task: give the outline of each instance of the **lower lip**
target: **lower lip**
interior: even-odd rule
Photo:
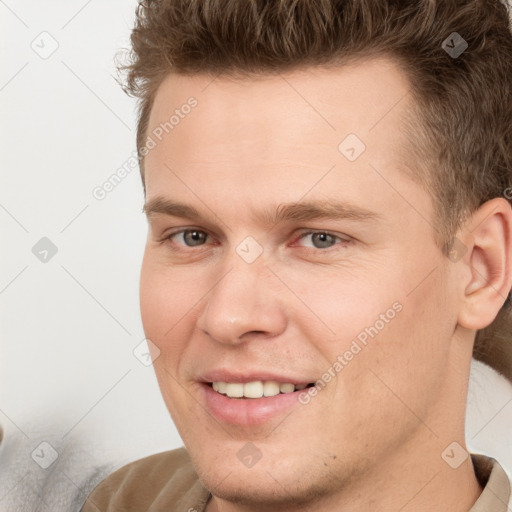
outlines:
[[[213,415],[217,419],[224,422],[244,426],[262,424],[284,412],[299,403],[298,398],[300,391],[279,394],[271,397],[264,397],[256,399],[248,398],[230,398],[213,390],[213,388],[209,385],[205,383],[201,385],[203,390],[205,403],[207,408]]]

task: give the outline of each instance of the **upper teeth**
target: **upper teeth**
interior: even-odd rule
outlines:
[[[290,383],[281,383],[274,381],[252,381],[254,382],[242,383],[213,382],[212,385],[213,389],[218,392],[232,398],[239,398],[243,397],[248,398],[257,398],[274,396],[280,393],[288,393],[303,389],[307,386],[304,384],[297,385]]]

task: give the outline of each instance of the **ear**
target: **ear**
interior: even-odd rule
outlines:
[[[483,329],[492,323],[507,298],[512,286],[512,208],[509,202],[503,198],[494,198],[481,205],[474,213],[457,236],[456,242],[460,245],[462,241],[467,252],[461,262],[464,266],[463,271],[462,305],[459,312],[458,324],[472,330]]]

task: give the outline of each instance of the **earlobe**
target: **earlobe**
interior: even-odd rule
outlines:
[[[462,239],[468,250],[467,256],[462,263],[467,266],[464,270],[464,275],[466,279],[458,321],[460,325],[472,330],[480,330],[490,325],[503,305],[511,289],[512,283],[512,209],[509,203],[503,198],[495,198],[485,203],[477,210],[473,214],[457,237]]]

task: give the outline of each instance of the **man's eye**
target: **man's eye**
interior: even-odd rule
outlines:
[[[310,236],[311,243],[310,247],[317,249],[324,249],[329,248],[335,245],[337,241],[348,243],[348,240],[342,238],[328,232],[322,231],[311,231],[303,234],[299,238],[299,240],[306,239]]]
[[[188,229],[172,233],[165,237],[165,240],[174,241],[175,237],[181,240],[185,246],[189,247],[193,247],[198,246],[203,244],[207,238],[208,235],[203,231],[195,229]]]

